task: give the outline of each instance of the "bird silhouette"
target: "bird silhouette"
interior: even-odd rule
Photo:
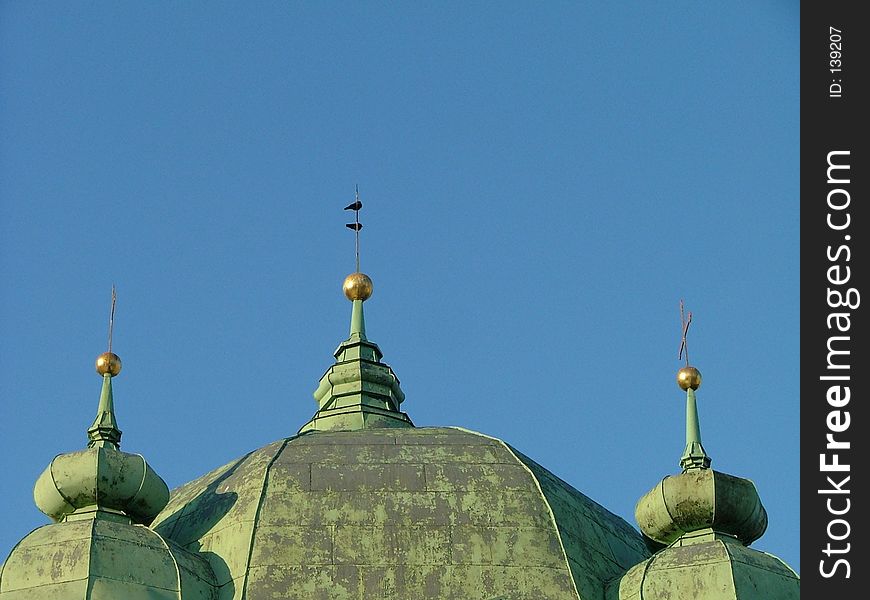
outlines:
[[[362,202],[358,200],[353,203],[345,207],[344,210],[352,210],[357,211],[361,209],[362,207]]]

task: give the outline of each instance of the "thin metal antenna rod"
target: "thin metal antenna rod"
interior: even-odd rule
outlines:
[[[355,206],[357,207],[355,210],[355,221],[358,226],[355,231],[355,248],[356,268],[356,272],[360,272],[360,231],[361,227],[359,221],[359,208],[361,208],[361,203],[359,200],[358,184],[355,187]]]
[[[111,304],[108,331],[108,353],[112,351],[113,326],[116,303],[116,289],[113,283],[112,288]]]
[[[355,213],[355,222],[346,224],[346,227],[355,231],[355,256],[356,272],[360,272],[360,230],[362,229],[362,225],[359,220],[359,211],[362,207],[362,203],[359,198],[358,184],[355,189],[355,202],[345,207],[344,210],[353,210]]]
[[[680,299],[680,309],[682,329],[682,334],[680,347],[678,356],[678,360],[682,358],[685,353],[685,362],[687,367],[689,366],[689,362],[687,340],[687,335],[692,319],[692,313],[689,311],[687,318],[685,312],[683,299]]]

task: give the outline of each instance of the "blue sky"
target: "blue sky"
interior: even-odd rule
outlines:
[[[118,289],[114,344],[125,368],[113,383],[124,451],[142,453],[172,488],[253,449],[294,433],[316,409],[311,393],[347,331],[351,311],[340,284],[354,266],[353,233],[344,228],[356,184],[363,200],[362,269],[374,279],[375,293],[366,304],[367,330],[399,377],[407,399],[403,406],[417,425],[457,425],[501,437],[633,525],[634,502],[666,474],[677,472],[684,441],[684,395],[674,382],[680,336],[679,299],[693,312],[689,356],[705,377],[698,395],[703,441],[716,469],[754,480],[771,519],[766,535],[753,545],[799,568],[799,17],[798,2],[412,3],[1,2],[0,9],[0,458],[3,480],[0,555],[47,519],[32,505],[32,484],[55,454],[83,448],[100,391],[92,360],[105,349],[111,285]]]

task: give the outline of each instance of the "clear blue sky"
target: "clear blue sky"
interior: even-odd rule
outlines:
[[[348,328],[350,308],[339,287],[353,267],[353,233],[343,227],[356,183],[363,199],[362,266],[376,285],[366,309],[367,330],[401,380],[408,412],[417,425],[459,425],[502,438],[632,524],[635,501],[665,475],[676,472],[684,443],[684,395],[676,385],[680,297],[694,314],[689,355],[705,377],[698,395],[704,444],[717,469],[754,480],[770,516],[768,532],[753,546],[779,556],[799,570],[799,17],[798,2],[683,2],[438,2],[393,6],[379,2],[1,2],[0,7],[0,468],[2,479],[1,556],[32,529],[48,521],[32,504],[32,484],[55,454],[83,448],[100,391],[92,360],[105,349],[111,284],[118,288],[114,348],[125,363],[114,389],[124,451],[143,453],[172,488],[298,429],[315,411],[312,392]]]

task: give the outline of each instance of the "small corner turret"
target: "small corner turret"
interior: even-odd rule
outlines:
[[[119,450],[121,435],[115,415],[112,381],[120,372],[122,364],[119,356],[111,351],[116,295],[114,285],[112,291],[112,307],[110,312],[108,349],[96,359],[96,371],[103,378],[96,418],[87,431],[88,443],[85,450],[57,455],[37,480],[34,490],[34,500],[38,508],[55,521],[85,518],[108,519],[117,521],[148,524],[168,502],[169,492],[167,485],[153,470],[141,455],[124,453]]]
[[[97,416],[87,431],[88,443],[85,449],[56,456],[38,479],[34,488],[34,503],[54,522],[35,529],[17,544],[0,569],[0,600],[44,600],[48,598],[62,598],[66,600],[115,600],[121,598],[181,598],[183,589],[192,597],[210,600],[216,598],[214,573],[206,562],[159,535],[148,526],[169,501],[168,486],[152,469],[141,455],[119,451],[121,435],[115,416],[111,380],[121,372],[121,360],[111,349],[116,290],[113,285],[108,350],[97,358],[96,371],[103,378]]]
[[[702,381],[700,370],[689,364],[687,337],[693,313],[686,314],[682,299],[680,305],[682,333],[678,360],[685,359],[685,366],[679,369],[676,379],[679,387],[686,392],[686,444],[679,463],[683,473],[665,478],[637,502],[636,519],[644,534],[660,544],[685,543],[710,540],[722,535],[729,536],[747,545],[760,537],[767,527],[767,516],[754,485],[751,481],[711,470],[711,459],[702,445],[696,395]]]
[[[678,371],[677,383],[686,394],[686,445],[680,460],[681,473],[665,477],[636,503],[635,516],[641,532],[659,548],[652,557],[632,567],[622,577],[610,583],[611,597],[626,600],[797,600],[799,596],[799,578],[787,565],[774,556],[748,548],[750,544],[762,536],[767,526],[767,514],[752,481],[710,469],[711,460],[702,445],[696,395],[701,383],[700,371],[689,364],[686,338],[693,314],[686,315],[681,300],[682,337],[678,359],[685,359],[685,366]]]

